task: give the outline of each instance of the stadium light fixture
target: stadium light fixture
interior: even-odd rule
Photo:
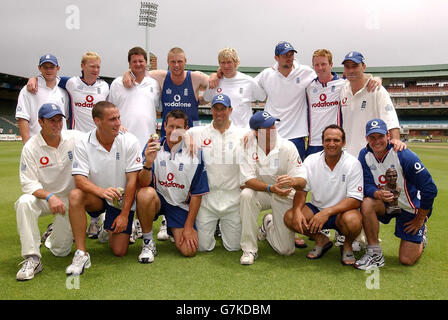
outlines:
[[[145,48],[148,55],[148,63],[147,67],[149,71],[151,67],[150,61],[151,57],[149,46],[149,29],[156,27],[157,15],[157,11],[158,5],[154,3],[148,2],[141,2],[141,4],[138,25],[145,27]]]

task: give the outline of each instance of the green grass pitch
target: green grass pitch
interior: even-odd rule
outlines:
[[[259,300],[356,299],[369,300],[386,299],[410,299],[423,300],[448,298],[448,271],[447,242],[444,236],[448,226],[447,212],[448,202],[448,175],[446,161],[448,154],[448,146],[415,144],[410,146],[420,157],[433,176],[439,191],[432,216],[428,223],[429,233],[429,243],[421,259],[414,267],[401,266],[397,258],[399,241],[393,234],[394,224],[382,225],[380,235],[387,265],[376,274],[341,266],[339,249],[333,248],[321,259],[312,262],[305,257],[313,242],[307,239],[309,249],[297,249],[293,256],[283,257],[275,253],[266,241],[259,243],[259,257],[253,266],[243,266],[238,262],[242,252],[226,252],[218,238],[215,250],[208,253],[200,253],[194,258],[182,258],[172,243],[156,241],[158,252],[154,263],[146,265],[138,263],[137,258],[141,248],[141,240],[130,246],[127,256],[120,258],[114,257],[106,244],[101,244],[96,240],[86,239],[93,265],[77,281],[66,277],[65,269],[71,262],[73,254],[62,258],[55,257],[45,248],[41,248],[44,268],[32,281],[19,282],[14,278],[21,262],[19,239],[16,228],[14,203],[21,193],[18,176],[21,142],[0,142],[0,262],[0,300],[26,299],[98,300],[119,299],[178,300]],[[51,215],[40,219],[41,233],[52,220]],[[161,221],[155,221],[154,234],[158,231]]]

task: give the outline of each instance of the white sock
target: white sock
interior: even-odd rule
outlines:
[[[151,241],[153,241],[153,236],[152,231],[148,233],[143,233],[143,245],[147,244]]]

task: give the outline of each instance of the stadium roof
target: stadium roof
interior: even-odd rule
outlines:
[[[448,64],[441,64],[437,65],[406,66],[380,67],[367,67],[365,72],[371,73],[375,76],[378,76],[384,79],[411,79],[434,78],[443,78],[448,77]],[[208,74],[215,72],[219,66],[203,65],[191,65],[187,64],[185,69],[192,70],[198,70]],[[267,67],[246,67],[240,66],[238,70],[243,73],[253,76],[255,76]],[[332,71],[342,74],[343,70],[343,67],[334,67]]]

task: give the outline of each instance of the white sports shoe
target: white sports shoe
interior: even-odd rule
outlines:
[[[240,259],[240,263],[243,265],[252,265],[257,258],[258,258],[258,254],[257,253],[247,252],[243,252],[243,254]]]
[[[43,268],[41,261],[41,259],[36,260],[32,257],[28,257],[18,265],[22,264],[21,268],[18,272],[16,276],[16,279],[20,281],[29,280],[33,278],[35,274],[39,273]]]
[[[109,235],[108,231],[104,229],[103,225],[101,225],[98,235],[98,241],[101,243],[107,243],[109,239]]]
[[[91,264],[91,263],[89,254],[78,249],[75,253],[73,259],[72,264],[67,267],[66,270],[66,274],[69,275],[81,275],[84,271],[84,269],[90,268]]]
[[[144,240],[144,241],[141,253],[138,258],[139,263],[152,263],[154,260],[154,258],[157,253],[155,244],[153,240]]]
[[[261,241],[265,240],[267,235],[266,233],[269,226],[271,224],[273,219],[272,214],[268,213],[270,214],[265,214],[263,218],[262,224],[259,228],[257,233],[257,237],[259,241]]]
[[[167,230],[166,220],[164,218],[161,223],[161,225],[159,231],[157,235],[157,240],[162,241],[169,240],[169,236]]]

